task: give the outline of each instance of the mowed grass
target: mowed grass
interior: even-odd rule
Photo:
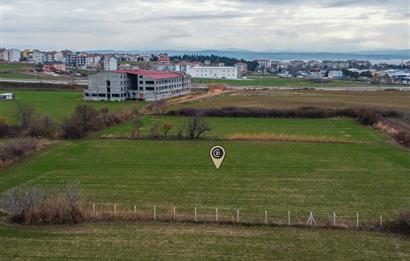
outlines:
[[[288,210],[301,216],[312,210],[319,214],[329,215],[335,211],[340,215],[351,217],[358,211],[365,217],[378,218],[380,214],[390,217],[410,205],[410,155],[408,151],[385,144],[339,144],[295,143],[219,142],[227,151],[226,159],[221,170],[217,172],[210,160],[209,151],[216,142],[206,141],[140,141],[118,140],[85,140],[81,141],[62,142],[52,147],[43,153],[21,163],[0,171],[0,192],[21,185],[28,184],[51,187],[72,182],[79,183],[84,192],[84,196],[89,202],[106,203],[117,203],[124,207],[130,208],[134,205],[150,209],[155,205],[165,208],[177,207],[191,211],[194,207],[205,208],[226,208],[241,209],[246,213],[261,213],[266,210],[275,215],[285,216]]]
[[[205,118],[212,130],[204,135],[205,137],[212,138],[225,138],[231,135],[240,134],[261,134],[286,135],[296,137],[305,137],[309,136],[319,138],[329,138],[342,141],[363,142],[370,142],[379,141],[385,139],[383,135],[361,125],[357,122],[351,119],[342,118],[324,119],[280,119],[258,118]],[[175,137],[179,129],[186,129],[189,118],[185,117],[159,116],[147,116],[142,118],[143,126],[141,129],[141,135],[148,136],[152,127],[158,123],[161,127],[164,123],[170,123],[174,126],[168,135]],[[123,124],[104,130],[96,134],[97,137],[105,136],[126,137],[130,137],[133,129],[131,121]]]
[[[26,80],[30,79],[34,79],[37,77],[30,71],[34,68],[32,64],[28,64],[19,63],[15,64],[0,64],[0,80],[1,78],[12,79],[26,79]],[[38,79],[44,78],[40,75],[38,75]]]
[[[73,91],[7,91],[0,91],[0,93],[5,92],[12,92],[16,94],[16,100],[12,101],[0,101],[0,115],[4,116],[11,120],[12,120],[14,112],[18,103],[25,103],[34,105],[39,113],[43,114],[47,114],[53,117],[57,120],[60,120],[74,111],[75,107],[80,104],[87,104],[91,105],[97,109],[108,108],[113,112],[123,110],[129,108],[140,108],[146,104],[140,101],[136,102],[132,101],[128,102],[101,102],[83,101],[83,92]]]
[[[228,95],[218,96],[197,101],[187,104],[175,106],[169,109],[173,109],[182,107],[203,108],[241,107],[276,108],[281,108],[285,109],[305,107],[309,106],[325,108],[367,107],[386,108],[405,110],[410,112],[410,92],[392,92],[374,91],[364,92],[342,91],[285,91],[271,90],[267,91],[259,90],[254,91],[243,91]]]
[[[406,260],[410,258],[410,240],[393,235],[377,233],[337,230],[266,227],[249,227],[214,225],[165,224],[87,224],[74,226],[27,228],[0,226],[0,251],[3,259],[35,260],[59,260],[63,259],[90,260],[96,259],[101,260],[194,260],[344,260]]]
[[[249,79],[243,80],[231,80],[215,79],[211,79],[193,78],[193,83],[204,84],[225,84],[235,86],[239,86],[250,87],[248,86],[256,87],[260,86],[261,87],[283,86],[292,87],[290,86],[299,87],[326,87],[359,86],[369,86],[369,84],[364,83],[355,81],[343,80],[335,80],[328,82],[313,82],[308,79],[300,78],[291,78],[287,79],[283,78],[267,77],[254,77]]]

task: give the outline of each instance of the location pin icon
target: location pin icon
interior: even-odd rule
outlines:
[[[223,147],[219,146],[215,146],[211,149],[210,154],[211,158],[217,170],[219,170],[225,158],[225,150]]]

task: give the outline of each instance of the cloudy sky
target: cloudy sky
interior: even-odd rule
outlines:
[[[176,49],[219,49],[238,48],[259,51],[353,51],[391,49],[410,49],[410,11],[409,0],[195,0],[17,0],[3,0],[3,42],[6,47],[52,49],[63,49],[67,48],[75,50],[105,49],[128,50]]]

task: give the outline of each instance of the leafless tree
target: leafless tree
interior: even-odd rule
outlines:
[[[205,119],[199,116],[195,116],[190,119],[189,120],[187,128],[187,131],[189,138],[194,139],[198,139],[205,133],[211,131],[211,129],[209,125]]]

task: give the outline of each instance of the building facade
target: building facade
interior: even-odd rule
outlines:
[[[156,101],[169,98],[181,96],[191,93],[191,79],[187,74],[172,72],[162,72],[142,70],[129,71],[125,70],[121,70],[119,71],[106,71],[89,76],[89,84],[88,88],[85,92],[84,97],[87,100],[102,101],[116,101],[135,100]]]
[[[196,78],[220,79],[238,79],[238,68],[236,67],[202,67],[198,66],[196,67],[192,67],[187,69],[187,74],[191,75],[191,77]]]
[[[103,66],[104,70],[109,71],[114,71],[118,70],[118,62],[116,58],[112,56],[110,57],[105,57],[103,60]]]

